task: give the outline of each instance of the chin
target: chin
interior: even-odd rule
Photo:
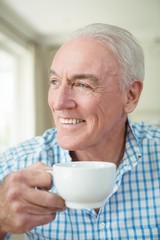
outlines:
[[[68,150],[70,150],[74,149],[75,145],[73,142],[74,141],[69,141],[69,139],[63,136],[62,138],[62,136],[60,137],[57,136],[57,142],[61,148]]]
[[[81,149],[80,145],[82,145],[77,143],[76,145],[76,142],[69,142],[67,139],[66,141],[63,139],[64,140],[60,139],[61,140],[57,139],[57,142],[61,148],[71,151],[81,150],[79,149]]]
[[[72,151],[80,150],[84,149],[84,148],[86,145],[84,139],[85,139],[84,136],[80,135],[78,135],[78,136],[74,134],[75,135],[71,134],[73,135],[67,135],[67,134],[65,135],[59,132],[58,131],[57,138],[57,142],[61,148],[62,147],[64,149]],[[83,140],[83,141],[81,140],[82,138]]]
[[[74,146],[69,144],[65,144],[61,143],[58,142],[59,146],[64,149],[70,151],[74,151],[78,149],[74,147],[76,146]]]

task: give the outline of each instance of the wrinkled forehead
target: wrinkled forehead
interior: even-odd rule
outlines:
[[[58,62],[59,63],[60,61],[62,65],[64,63],[68,63],[72,62],[73,65],[83,62],[88,65],[96,62],[98,64],[108,64],[112,63],[113,65],[117,66],[118,62],[116,58],[111,50],[105,46],[102,45],[93,38],[89,37],[80,37],[71,40],[63,45],[57,52],[54,57],[52,65],[54,65]]]
[[[97,40],[93,37],[89,36],[80,36],[82,37],[77,37],[69,40],[69,41],[65,43],[58,49],[57,53],[62,51],[68,48],[75,48],[75,49],[83,46],[83,47],[87,46],[86,47],[89,45],[90,47],[93,46],[96,48],[97,47],[100,45]]]
[[[80,38],[73,39],[67,42],[60,47],[55,56],[55,58],[58,54],[58,56],[62,54],[74,53],[77,54],[79,52],[87,53],[90,52],[90,54],[96,52],[96,50],[101,48],[99,44],[92,38],[84,37],[78,37]]]

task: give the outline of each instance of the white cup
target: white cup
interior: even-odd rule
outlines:
[[[53,166],[53,171],[49,171],[53,176],[53,181],[57,192],[65,201],[67,207],[77,209],[89,209],[100,208],[104,203],[106,199],[111,193],[115,184],[116,172],[116,164],[108,162],[82,161],[77,162],[59,163]]]

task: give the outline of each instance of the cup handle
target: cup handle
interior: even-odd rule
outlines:
[[[51,175],[52,179],[52,184],[53,186],[54,178],[54,171],[52,170],[46,170],[46,172],[47,172]],[[56,190],[55,188],[54,193],[57,195],[59,195],[57,191]]]
[[[51,175],[52,179],[52,185],[53,187],[54,177],[53,170],[46,170],[46,172],[47,172]]]
[[[53,177],[54,177],[54,173],[53,170],[46,170],[46,172],[47,172]]]

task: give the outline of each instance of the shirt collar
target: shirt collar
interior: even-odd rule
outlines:
[[[132,120],[128,119],[127,127],[126,140],[125,149],[123,158],[120,163],[117,169],[116,181],[116,185],[119,186],[121,182],[121,179],[124,173],[125,173],[128,171],[129,171],[136,166],[141,158],[142,154],[141,155],[141,150],[138,141],[138,139],[134,131]]]

